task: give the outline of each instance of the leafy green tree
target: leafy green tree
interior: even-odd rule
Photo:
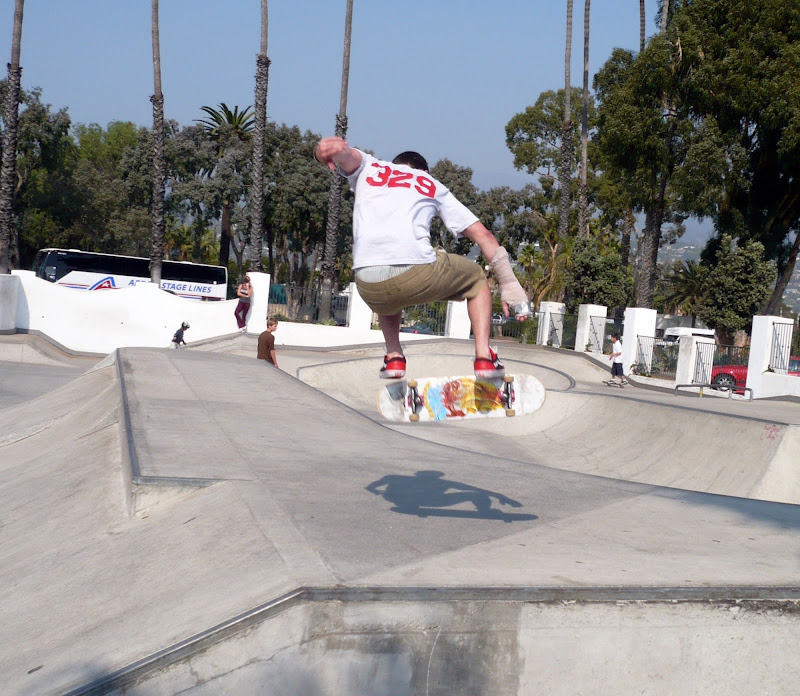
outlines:
[[[479,194],[476,213],[486,227],[493,231],[499,243],[505,247],[514,259],[520,246],[534,244],[545,227],[548,201],[540,188],[528,183],[521,189],[512,189],[508,187],[496,187]]]
[[[800,82],[796,79],[800,71],[800,4],[778,0],[720,2],[714,0],[673,3],[667,38],[681,48],[682,89],[692,117],[700,122],[704,135],[703,145],[692,152],[692,170],[682,182],[686,199],[697,213],[712,216],[717,234],[706,256],[712,257],[721,237],[727,233],[740,240],[754,239],[763,242],[768,258],[776,262],[779,278],[763,310],[772,314],[780,302],[795,267],[800,246],[800,185]]]
[[[65,233],[68,239],[66,245],[87,250],[144,256],[148,254],[152,229],[149,208],[152,191],[152,140],[150,132],[129,122],[111,122],[105,130],[97,124],[77,124],[73,130],[73,136],[76,142],[76,160],[72,174],[72,183],[75,189],[76,209],[74,218]],[[139,166],[135,170],[130,166],[134,162]]]
[[[184,226],[191,229],[192,245],[192,260],[196,262],[218,263],[219,247],[213,240],[213,222],[219,211],[213,188],[210,184],[210,175],[215,169],[218,151],[217,145],[207,137],[203,128],[197,125],[182,128],[167,144],[167,158],[169,163],[171,186],[170,209],[172,214],[182,221]]]
[[[217,109],[207,106],[200,107],[209,117],[198,121],[203,127],[207,136],[217,147],[217,160],[208,180],[214,193],[214,208],[219,211],[221,229],[219,263],[227,267],[231,246],[233,246],[240,275],[244,272],[243,258],[247,235],[238,235],[239,240],[237,244],[234,222],[235,206],[239,203],[247,189],[251,162],[249,146],[254,126],[251,106],[240,112],[238,105],[232,110],[224,103],[220,103]],[[240,225],[246,221],[240,220]]]
[[[0,161],[0,274],[7,274],[11,271],[10,254],[16,235],[13,216],[13,201],[14,197],[17,149],[17,132],[21,77],[20,58],[24,0],[16,0],[13,24],[11,59],[8,65],[8,76],[3,105],[4,131],[2,141],[2,157]]]
[[[479,193],[472,181],[473,171],[470,167],[459,166],[446,158],[437,162],[430,170],[432,176],[442,183],[466,206],[476,213],[479,200]],[[450,252],[464,254],[468,252],[471,246],[471,241],[464,239],[457,241],[447,230],[439,218],[435,218],[431,226],[431,238],[434,246],[439,245]]]
[[[567,270],[565,282],[569,289],[567,305],[568,312],[575,313],[579,304],[596,304],[611,307],[626,307],[632,297],[633,279],[629,270],[621,267],[618,251],[609,249],[601,250],[593,240],[580,238],[576,240],[571,259],[571,267]]]
[[[545,177],[558,180],[562,154],[564,112],[566,105],[565,90],[542,92],[534,105],[527,107],[525,111],[512,117],[506,126],[506,144],[513,155],[515,167],[537,177]],[[581,121],[581,90],[572,87],[570,97],[571,119],[576,122]],[[580,158],[579,149],[572,145],[570,177],[577,169]],[[590,130],[594,127],[596,115],[594,101],[590,98],[588,106],[588,126]]]
[[[724,235],[717,251],[715,265],[709,272],[706,280],[704,297],[698,308],[697,314],[708,325],[719,332],[723,343],[732,343],[733,336],[738,330],[750,330],[752,319],[768,295],[775,280],[776,274],[774,264],[764,259],[764,245],[759,242],[745,242],[736,249],[731,235]]]
[[[29,267],[38,248],[60,242],[65,238],[65,231],[71,224],[77,209],[76,191],[72,179],[72,171],[75,161],[75,146],[69,134],[71,122],[66,109],[52,111],[50,105],[41,102],[41,90],[37,88],[30,91],[21,90],[19,98],[24,108],[18,114],[16,153],[14,164],[12,232],[9,251],[15,267]],[[0,94],[5,95],[7,83],[0,81]]]
[[[629,51],[615,48],[611,57],[595,77],[595,89],[599,102],[596,142],[598,146],[600,163],[605,175],[618,185],[623,186],[631,209],[645,213],[645,226],[641,242],[639,270],[636,280],[636,305],[643,307],[652,307],[657,271],[657,254],[663,239],[664,223],[675,222],[680,224],[685,217],[676,197],[672,181],[685,156],[685,149],[693,135],[693,126],[679,97],[678,88],[679,50],[661,37],[657,37],[636,57]]]
[[[270,273],[293,285],[311,284],[314,279],[313,271],[321,259],[325,238],[327,205],[330,188],[328,171],[313,160],[312,151],[320,136],[310,132],[302,133],[298,127],[269,125],[265,168],[267,180],[272,183],[267,188],[266,213]],[[341,225],[350,230],[352,223],[352,197],[346,187],[340,215]],[[344,260],[350,251],[351,237],[340,236],[337,242],[337,256]],[[342,278],[346,283],[350,278]],[[344,263],[341,270],[346,271]]]

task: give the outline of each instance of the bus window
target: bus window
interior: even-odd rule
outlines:
[[[72,250],[44,249],[37,253],[33,270],[38,277],[75,289],[94,290],[119,289],[150,281],[149,259]],[[208,300],[225,300],[227,293],[227,269],[219,266],[168,261],[164,260],[162,267],[161,289],[185,298]]]

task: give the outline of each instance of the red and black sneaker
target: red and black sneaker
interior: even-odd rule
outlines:
[[[398,379],[405,376],[406,366],[406,360],[404,356],[395,356],[390,358],[388,355],[384,357],[384,365],[380,371],[380,378],[385,379]]]
[[[504,365],[500,362],[496,351],[491,348],[489,350],[490,358],[476,358],[474,362],[474,370],[475,374],[478,379],[493,379],[502,378],[505,374]]]

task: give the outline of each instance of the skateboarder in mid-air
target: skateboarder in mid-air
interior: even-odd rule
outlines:
[[[476,244],[497,278],[506,317],[510,307],[523,306],[522,314],[530,313],[528,300],[511,267],[506,249],[499,245],[493,234],[440,182],[429,175],[427,161],[417,152],[402,152],[391,162],[383,161],[350,146],[343,138],[329,137],[321,139],[314,149],[314,159],[347,178],[355,193],[353,255],[357,289],[366,303],[378,315],[387,350],[380,374],[381,378],[401,378],[405,375],[406,363],[399,337],[402,309],[408,305],[447,300],[466,300],[475,342],[474,373],[480,380],[503,377],[505,371],[496,351],[489,346],[491,323],[491,294],[482,266],[459,255],[433,249],[430,240],[430,223],[437,214],[455,237],[466,237]]]

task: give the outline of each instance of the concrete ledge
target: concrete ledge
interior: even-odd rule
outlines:
[[[713,667],[731,669],[729,637],[724,629],[717,637],[721,622],[733,627],[746,615],[761,617],[765,636],[748,635],[752,641],[766,638],[776,623],[800,636],[800,587],[598,587],[301,587],[121,669],[67,692],[66,696],[91,696],[123,691],[135,685],[158,694],[206,689],[214,683],[252,690],[291,681],[298,669],[325,682],[345,674],[352,660],[366,661],[379,672],[382,659],[407,661],[409,669],[392,673],[393,693],[418,693],[413,687],[423,670],[430,676],[432,652],[443,631],[445,635],[437,659],[437,673],[463,667],[452,652],[452,648],[472,665],[459,679],[473,680],[488,677],[494,685],[482,694],[528,693],[519,687],[525,671],[525,662],[507,665],[515,653],[538,654],[557,633],[569,634],[572,653],[601,661],[604,656],[596,654],[592,629],[613,626],[634,635],[653,633],[657,650],[672,644],[668,660],[686,682],[705,679]],[[754,673],[789,664],[790,646],[776,640],[761,645],[760,661],[745,668]],[[649,647],[623,642],[610,647],[639,670],[657,670],[664,656],[648,665]],[[263,669],[255,681],[247,668],[255,661],[271,661],[269,645],[278,642],[284,657],[265,685]],[[707,654],[701,665],[681,648],[689,624],[696,633],[690,640],[715,646],[717,653]],[[315,642],[324,645],[326,667],[319,673],[320,665],[306,654]],[[690,620],[672,625],[663,625],[663,615]],[[297,611],[303,613],[303,628],[297,629]],[[563,616],[566,626],[551,622],[555,616]],[[224,649],[223,642],[236,643],[235,651]],[[579,615],[581,628],[568,625]],[[557,666],[549,668],[551,679],[556,679]],[[783,679],[792,676],[794,669],[784,669]],[[285,631],[287,621],[296,625],[294,631]],[[574,676],[569,688],[580,692]],[[624,675],[619,687],[631,686]],[[322,611],[312,610],[312,605],[324,605]],[[745,687],[732,693],[749,693]],[[292,617],[280,618],[292,609]],[[329,639],[336,633],[336,646]],[[471,649],[464,652],[465,639]],[[754,629],[749,620],[746,631]]]

